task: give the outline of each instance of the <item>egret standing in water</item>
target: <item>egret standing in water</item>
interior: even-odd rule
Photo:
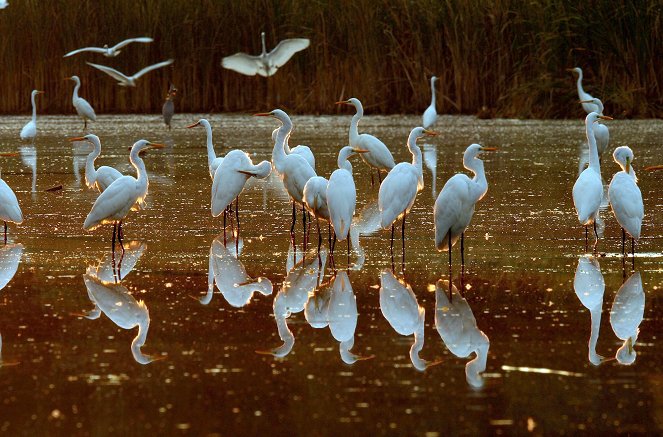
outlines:
[[[435,90],[435,83],[437,80],[437,76],[432,76],[430,80],[431,94],[431,103],[428,107],[423,114],[423,122],[422,126],[427,129],[431,127],[436,121],[437,117],[436,107]]]
[[[96,121],[96,115],[94,110],[90,104],[83,98],[78,96],[78,92],[80,88],[81,84],[79,77],[75,75],[68,79],[74,81],[75,85],[73,92],[72,99],[72,103],[79,117],[83,118],[84,124],[84,129],[87,129],[87,124],[88,120],[92,121]]]
[[[594,132],[593,125],[598,118],[610,120],[612,118],[601,115],[595,112],[591,112],[585,118],[586,133],[589,149],[589,167],[584,170],[578,177],[573,187],[572,193],[574,203],[580,223],[585,226],[585,241],[587,246],[587,230],[589,225],[593,225],[596,240],[593,248],[596,248],[599,236],[596,227],[596,221],[603,194],[603,189],[598,152]]]
[[[208,167],[212,180],[214,179],[214,175],[217,169],[223,161],[224,157],[217,157],[215,153],[213,142],[212,133],[212,129],[210,123],[205,119],[200,119],[199,121],[186,127],[191,128],[198,126],[202,126],[205,128],[207,137],[206,143],[207,151],[208,163]]]
[[[378,202],[381,218],[381,228],[386,229],[391,225],[391,234],[390,247],[393,252],[394,224],[398,219],[402,218],[402,234],[403,256],[404,262],[405,230],[405,223],[407,214],[413,206],[417,193],[424,187],[423,178],[422,155],[420,148],[416,144],[417,139],[426,136],[434,136],[438,133],[417,126],[410,132],[407,143],[408,148],[412,156],[412,163],[402,162],[393,167],[379,188]],[[367,155],[370,151],[361,155]]]
[[[22,223],[23,219],[23,215],[18,203],[16,195],[4,180],[2,180],[0,175],[0,218],[4,223],[4,243],[7,244],[7,222],[12,222],[18,224]]]
[[[311,167],[315,172],[315,157],[309,146],[303,145],[298,145],[292,148],[291,149],[289,145],[287,140],[284,144],[284,148],[287,155],[296,154],[301,156],[308,162]],[[276,139],[279,127],[272,132],[272,141],[276,143]]]
[[[85,181],[87,186],[92,189],[96,188],[101,193],[116,180],[123,176],[119,171],[112,167],[106,166],[101,166],[96,170],[94,166],[95,161],[99,156],[101,152],[101,145],[99,137],[93,134],[89,134],[83,137],[75,137],[68,140],[72,142],[81,141],[85,141],[89,143],[93,146],[93,150],[88,155],[86,160],[85,175]]]
[[[122,248],[123,244],[122,222],[130,211],[143,208],[148,191],[148,177],[143,159],[138,155],[142,150],[153,148],[164,148],[163,144],[152,143],[146,140],[138,140],[132,147],[130,154],[130,161],[137,172],[137,178],[130,176],[123,176],[116,180],[98,196],[82,227],[86,230],[92,230],[103,224],[110,223],[114,224],[112,243],[112,248],[114,253],[116,233]]]
[[[488,151],[494,151],[498,149],[491,147],[484,147],[478,144],[471,144],[466,150],[463,157],[463,166],[475,174],[471,180],[467,175],[460,173],[453,176],[446,183],[437,198],[434,207],[435,233],[435,242],[437,250],[442,251],[447,250],[449,254],[449,266],[452,259],[451,249],[460,237],[461,265],[464,265],[464,233],[471,221],[475,208],[476,203],[483,198],[487,191],[488,186],[485,174],[483,161],[478,158],[479,154]]]
[[[287,39],[278,43],[276,47],[268,53],[266,49],[265,37],[265,33],[261,32],[262,50],[262,54],[255,56],[240,52],[222,59],[222,66],[238,73],[250,76],[254,76],[257,74],[264,77],[268,77],[274,75],[279,68],[288,62],[289,59],[296,53],[307,48],[310,43],[310,39],[302,38]]]
[[[162,113],[165,125],[167,126],[170,131],[171,128],[171,120],[175,112],[174,103],[174,98],[178,90],[175,86],[171,83],[164,103],[162,109]]]
[[[44,94],[44,91],[34,90],[31,93],[32,115],[31,121],[26,124],[21,130],[20,135],[21,140],[25,140],[34,141],[37,133],[37,129],[36,106],[35,97],[40,94]]]
[[[349,145],[356,149],[367,150],[367,152],[362,154],[362,159],[372,168],[377,169],[378,177],[381,184],[381,171],[389,172],[396,165],[393,156],[385,144],[374,136],[367,134],[358,134],[358,122],[363,116],[363,107],[360,101],[356,98],[351,98],[347,100],[336,102],[336,104],[341,104],[354,106],[356,112],[351,121],[349,132]],[[374,176],[371,176],[372,181]]]
[[[582,84],[583,77],[583,73],[582,68],[576,67],[566,70],[578,75],[577,84],[577,89],[578,97],[581,102],[583,108],[587,114],[594,112],[600,113],[597,105],[589,101],[595,98],[588,93],[584,91]]]
[[[635,241],[639,240],[644,211],[644,206],[641,192],[637,184],[637,179],[632,166],[633,156],[632,150],[626,146],[622,146],[615,149],[613,156],[614,160],[623,170],[614,175],[609,186],[608,194],[612,210],[616,218],[622,229],[622,255],[625,251],[626,232],[631,237],[632,249],[633,256],[634,254]]]

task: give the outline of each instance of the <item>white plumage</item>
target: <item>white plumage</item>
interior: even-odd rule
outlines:
[[[626,146],[622,146],[615,149],[613,153],[613,157],[616,163],[623,169],[614,175],[609,186],[608,194],[613,212],[622,229],[626,232],[636,241],[639,239],[644,212],[644,206],[641,192],[637,184],[637,180],[632,166],[633,156],[632,150]]]
[[[605,360],[603,356],[596,353],[596,346],[598,341],[600,329],[605,282],[598,261],[595,257],[588,255],[579,256],[578,264],[574,278],[574,289],[577,296],[583,305],[590,311],[591,323],[590,337],[588,343],[588,359],[591,364],[598,366]]]
[[[204,119],[200,119],[199,121],[186,127],[191,128],[198,126],[203,126],[206,131],[206,145],[208,161],[208,167],[211,179],[213,180],[217,169],[223,161],[224,157],[217,157],[215,153],[213,142],[212,129],[211,125],[208,120]]]
[[[149,72],[172,64],[174,62],[173,58],[172,59],[148,66],[139,71],[132,76],[128,76],[110,67],[92,63],[86,62],[89,65],[105,73],[118,81],[118,85],[126,87],[130,86],[135,88],[136,84],[136,81],[145,74]]]
[[[143,43],[149,43],[153,42],[153,39],[148,37],[139,37],[127,39],[109,48],[107,44],[102,47],[87,47],[75,50],[70,52],[62,57],[68,57],[83,52],[89,52],[100,53],[107,57],[113,57],[117,56],[121,52],[120,49],[134,42]]]
[[[435,81],[437,81],[437,76],[432,76],[430,80],[431,94],[431,103],[423,113],[422,122],[423,122],[422,126],[426,129],[430,128],[436,122],[437,118],[436,106],[435,89]]]
[[[639,272],[634,272],[621,287],[615,296],[610,313],[610,323],[616,336],[624,342],[622,346],[617,350],[615,357],[620,364],[627,365],[633,364],[636,358],[636,352],[634,349],[639,332],[639,326],[643,320],[645,304],[645,295],[641,277]]]
[[[222,59],[222,66],[244,75],[253,76],[257,74],[264,77],[272,76],[282,66],[296,53],[307,48],[310,43],[309,39],[303,38],[287,39],[279,42],[275,48],[268,53],[266,49],[265,37],[265,33],[261,32],[262,48],[262,54],[255,56],[240,52]]]
[[[222,162],[215,171],[211,194],[211,207],[212,215],[216,217],[226,210],[226,209],[241,193],[247,180],[251,177],[262,179],[266,178],[271,173],[271,163],[268,161],[262,161],[258,165],[254,165],[249,156],[244,152],[240,150],[231,150],[224,158]]]
[[[584,91],[582,84],[583,76],[582,68],[577,67],[566,70],[578,74],[577,85],[577,89],[578,97],[580,101],[588,101],[593,99],[594,97],[590,94]],[[588,114],[592,112],[596,112],[599,113],[599,109],[597,105],[593,103],[587,102],[582,103],[583,110]]]
[[[284,144],[284,148],[287,155],[294,154],[301,156],[306,160],[314,171],[316,170],[315,163],[315,157],[309,146],[303,145],[298,145],[292,148],[291,149],[289,145],[287,140]],[[279,129],[278,128],[272,131],[272,140],[275,144]]]
[[[70,141],[84,141],[88,142],[93,146],[93,150],[88,155],[86,160],[85,175],[85,181],[87,186],[92,189],[96,189],[101,193],[116,180],[123,176],[122,174],[114,168],[109,166],[101,166],[95,170],[95,162],[101,152],[101,146],[100,139],[95,134],[89,134],[83,137],[70,138]]]
[[[84,129],[86,129],[88,120],[92,121],[96,121],[96,115],[94,110],[92,106],[83,98],[78,96],[78,92],[81,85],[80,80],[78,76],[73,76],[69,78],[75,82],[75,86],[73,92],[72,99],[72,103],[79,117],[83,118],[84,124]]]
[[[31,93],[32,115],[31,121],[26,124],[22,129],[20,133],[20,138],[23,140],[27,140],[34,141],[37,133],[36,105],[35,98],[37,95],[45,93],[43,91],[33,90]]]

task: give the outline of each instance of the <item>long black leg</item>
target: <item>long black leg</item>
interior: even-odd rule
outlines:
[[[624,257],[625,253],[625,244],[626,236],[625,231],[622,227],[622,254]]]
[[[405,261],[405,234],[406,216],[406,212],[403,213],[402,224],[402,252],[402,261],[403,267],[404,269]]]
[[[596,221],[594,221],[593,225],[595,237],[594,249],[595,253],[597,249],[599,236],[598,235]]]
[[[380,169],[377,170],[379,183],[381,184],[381,182],[382,182]]]
[[[290,231],[292,244],[295,256],[295,263],[296,261],[296,238],[294,230],[295,229],[296,219],[296,206],[294,201],[293,200],[292,207],[293,205],[292,212],[292,222]]]
[[[374,177],[372,171],[371,172],[371,185],[373,188],[374,184]]]
[[[4,244],[7,244],[7,224],[5,220],[4,223]]]
[[[460,248],[461,256],[461,266],[464,266],[465,263],[464,258],[464,232],[462,233],[461,234]]]
[[[632,254],[632,269],[635,270],[635,245],[634,238],[631,238]]]
[[[84,130],[88,129],[87,128],[87,119],[84,119]]]
[[[346,239],[347,243],[347,263],[349,269],[350,261],[350,236],[349,233]]]
[[[239,208],[239,204],[238,203],[239,199],[239,195],[236,199],[236,204],[235,211],[237,226],[237,232],[235,237],[236,255],[238,258],[239,256],[238,248],[240,231]]]
[[[303,250],[306,251],[307,239],[307,228],[306,224],[307,216],[306,214],[307,212],[304,206],[304,204],[302,204],[302,219],[304,236],[303,239]]]
[[[226,207],[223,212],[223,225],[224,243],[224,247],[225,247],[227,242],[226,233],[226,225],[227,211],[228,211]]]
[[[589,250],[588,249],[588,228],[586,224],[585,226],[585,251]]]
[[[394,232],[394,225],[392,222],[391,230],[390,247],[390,249],[393,255],[393,250]]]
[[[123,243],[123,237],[124,239],[122,228],[122,222],[120,219],[118,226],[118,240],[120,244],[122,250],[123,255],[125,250]]]
[[[318,234],[318,255],[320,252],[322,239],[319,222],[319,218],[317,216],[316,219],[316,223]]]
[[[117,281],[116,269],[115,256],[115,245],[117,229],[117,222],[114,222],[113,232],[112,237],[112,260],[113,274],[115,281],[116,283]]]
[[[448,234],[448,243],[449,261],[449,267],[451,270],[452,262],[452,248],[451,233],[449,229],[447,236]]]

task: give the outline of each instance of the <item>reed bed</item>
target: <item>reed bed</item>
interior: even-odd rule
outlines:
[[[178,112],[250,111],[271,109],[275,105],[300,113],[335,113],[334,101],[352,96],[361,97],[368,113],[420,113],[430,103],[429,76],[438,75],[438,113],[530,118],[576,117],[582,114],[575,90],[575,80],[565,68],[581,66],[585,73],[585,90],[604,100],[607,113],[622,117],[659,117],[663,111],[661,84],[663,77],[663,3],[658,1],[616,1],[402,0],[257,1],[205,0],[115,0],[93,1],[57,0],[14,0],[7,9],[0,11],[1,113],[24,113],[29,111],[29,91],[38,87],[47,93],[39,105],[41,113],[73,113],[70,97],[74,83],[63,79],[76,73],[82,81],[81,95],[90,101],[99,113],[159,111],[170,80],[181,90],[176,103]],[[221,57],[240,51],[260,53],[260,31],[266,31],[269,49],[279,40],[290,37],[309,37],[313,43],[270,78],[241,76],[220,66]],[[144,66],[173,57],[177,61],[171,66],[142,77],[136,88],[120,88],[112,79],[85,64],[85,60],[111,66],[131,75]],[[115,59],[96,54],[84,54],[62,59],[66,52],[83,46],[113,44],[125,38],[145,35],[155,37],[155,43],[130,45]]]

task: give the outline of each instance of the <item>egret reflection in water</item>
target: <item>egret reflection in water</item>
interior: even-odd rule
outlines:
[[[584,255],[579,257],[577,267],[574,278],[574,287],[575,293],[582,304],[590,311],[591,321],[590,335],[588,345],[588,358],[590,363],[597,366],[604,362],[606,358],[596,353],[596,346],[598,341],[599,335],[605,286],[605,282],[597,258],[590,255]]]
[[[36,149],[34,145],[24,145],[20,146],[19,150],[23,164],[31,169],[32,173],[32,177],[31,192],[36,194],[37,168],[37,153]]]
[[[639,326],[643,320],[645,304],[645,296],[641,276],[639,272],[634,272],[622,285],[615,296],[610,313],[610,323],[615,334],[619,339],[623,340],[623,344],[617,351],[615,357],[620,364],[627,365],[634,364],[636,357],[636,352],[634,348],[639,334]]]
[[[482,387],[484,382],[482,374],[486,368],[490,342],[486,334],[478,328],[476,320],[469,304],[453,283],[449,294],[450,281],[441,279],[437,281],[435,294],[436,298],[435,325],[439,334],[449,351],[460,358],[467,358],[474,352],[475,358],[466,363],[465,370],[466,380],[472,387]]]
[[[9,244],[0,247],[0,290],[4,289],[15,275],[18,269],[23,252],[23,244]],[[19,362],[11,361],[4,361],[2,354],[2,335],[0,335],[0,368],[19,364]]]
[[[243,240],[241,236],[236,243],[232,237],[225,246],[223,242],[225,236],[221,234],[212,241],[209,257],[208,288],[207,294],[198,300],[206,306],[211,301],[215,284],[228,303],[233,307],[240,308],[248,304],[256,291],[266,296],[271,294],[273,290],[271,281],[265,277],[251,278],[247,273],[243,263],[237,259],[243,248]]]
[[[436,191],[436,185],[437,163],[437,144],[423,144],[423,161],[424,163],[431,173],[431,186],[432,196],[434,200],[437,194]]]
[[[143,254],[146,248],[146,244],[138,241],[132,241],[124,244],[124,251],[118,252],[114,255],[111,253],[106,255],[104,259],[95,267],[90,266],[90,272],[99,279],[104,282],[120,282],[132,271],[140,258]]]
[[[398,278],[390,270],[386,269],[380,273],[380,309],[384,317],[398,334],[405,336],[414,335],[414,340],[409,352],[410,359],[413,365],[417,370],[422,371],[434,363],[421,359],[419,355],[424,346],[424,334],[425,310],[418,303],[415,295],[410,285]]]

